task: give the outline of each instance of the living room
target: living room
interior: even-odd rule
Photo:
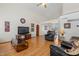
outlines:
[[[0,3],[0,25],[1,23],[0,28],[0,55],[5,56],[48,56],[53,55],[51,51],[50,50],[50,45],[53,45],[58,44],[60,46],[60,41],[63,41],[67,41],[68,44],[72,38],[73,37],[74,37],[78,39],[79,37],[79,32],[78,34],[79,28],[78,29],[79,25],[79,15],[78,17],[79,13],[79,4],[77,3],[44,3],[46,4],[38,3]],[[15,46],[17,46],[17,39],[19,42],[23,42],[22,44],[26,44],[23,46],[19,48]],[[49,33],[53,33],[53,35],[48,36]],[[24,39],[21,41],[20,40],[20,39]],[[27,34],[27,35],[24,34],[28,33]],[[59,39],[61,40],[59,41],[58,39]],[[19,45],[21,45],[20,43]],[[51,36],[53,37],[50,37]]]

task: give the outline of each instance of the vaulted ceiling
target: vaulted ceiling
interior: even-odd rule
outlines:
[[[39,6],[37,6],[37,3],[13,3],[13,4],[12,3],[7,4],[8,3],[0,4],[0,11],[2,14],[0,16],[3,14],[3,17],[4,15],[7,16],[8,13],[10,15],[10,14],[14,14],[15,13],[15,16],[17,13],[19,15],[21,14],[22,15],[22,14],[25,14],[25,13],[28,14],[33,17],[33,16],[36,17],[35,19],[40,20],[41,18],[42,20],[51,20],[51,19],[55,19],[58,18],[59,16],[61,16],[62,13],[62,4],[61,3],[49,3],[47,4],[47,8],[39,7]],[[14,16],[12,15],[12,16]],[[4,13],[4,14],[3,13]],[[18,13],[19,13],[19,14]],[[27,15],[26,15],[27,16]]]
[[[49,3],[47,4],[47,8],[37,6],[37,4],[32,4],[34,3],[30,4],[26,4],[26,8],[30,11],[34,13],[38,14],[38,15],[43,17],[47,20],[58,18],[60,15],[61,17],[62,11],[62,4],[58,3]]]

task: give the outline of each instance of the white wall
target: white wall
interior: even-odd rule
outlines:
[[[60,28],[64,28],[64,32],[65,32],[65,40],[69,41],[70,38],[73,36],[78,36],[79,37],[79,27],[76,26],[79,24],[79,20],[76,21],[76,19],[79,19],[79,12],[76,13],[73,13],[73,14],[64,15],[60,17]],[[71,28],[70,29],[66,29],[64,28],[64,23],[71,23]],[[73,20],[73,21],[68,21],[68,20]],[[75,20],[75,21],[74,20]]]
[[[62,14],[65,14],[76,11],[79,11],[79,3],[63,3],[63,7]]]
[[[2,42],[6,42],[12,40],[12,38],[14,38],[16,36],[17,32],[17,27],[20,26],[27,26],[31,27],[31,23],[34,23],[35,25],[38,24],[38,21],[40,24],[39,19],[41,18],[42,21],[43,18],[40,17],[42,16],[40,16],[37,14],[30,11],[25,8],[25,4],[20,4],[22,5],[18,4],[0,4],[0,44]],[[5,32],[4,28],[5,30],[4,23],[5,21],[9,21],[10,23],[10,32]],[[20,22],[20,18],[23,17],[26,19],[26,23],[25,24],[21,24]],[[35,36],[36,35],[36,31],[32,33],[32,36]],[[36,15],[37,15],[37,16],[36,17]],[[38,18],[38,16],[39,16],[39,17]],[[36,28],[35,27],[35,29],[36,29]]]
[[[63,4],[63,16],[60,17],[60,28],[64,28],[65,35],[63,36],[65,36],[65,40],[69,41],[72,36],[78,36],[79,38],[79,27],[76,26],[79,24],[79,20],[75,21],[74,20],[79,19],[79,11],[78,13],[79,9],[79,4],[75,3],[77,4],[71,3],[67,4],[69,3],[65,4]],[[71,28],[69,29],[65,29],[64,27],[64,23],[71,23]],[[68,20],[73,20],[73,21],[68,22]],[[76,13],[76,11],[77,11],[77,12]]]

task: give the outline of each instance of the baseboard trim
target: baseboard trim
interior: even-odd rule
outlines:
[[[8,43],[12,41],[6,41],[8,42],[4,42],[0,43],[1,44]]]

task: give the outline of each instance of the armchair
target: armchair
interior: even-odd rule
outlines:
[[[55,32],[56,31],[48,31],[46,35],[45,36],[45,40],[53,41],[54,40]]]

